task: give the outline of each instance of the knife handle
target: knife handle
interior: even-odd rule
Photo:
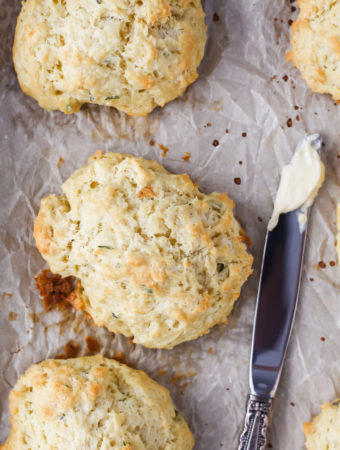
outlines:
[[[264,450],[266,443],[266,433],[269,420],[269,415],[271,410],[272,400],[271,398],[265,398],[254,395],[249,395],[247,405],[244,429],[241,435],[238,450]]]

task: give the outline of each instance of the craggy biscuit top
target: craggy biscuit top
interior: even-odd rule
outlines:
[[[321,93],[328,93],[332,95],[335,100],[340,100],[340,1],[326,0],[299,0],[298,3],[300,10],[299,16],[292,26],[291,50],[286,57],[301,71],[302,76],[307,82],[313,91]]]
[[[340,399],[331,404],[327,403],[321,406],[322,410],[321,413],[317,416],[309,423],[304,423],[303,427],[306,438],[306,446],[307,450],[340,450]]]
[[[56,109],[68,113],[77,112],[83,103],[93,103],[115,107],[131,115],[143,115],[181,95],[187,86],[197,78],[196,69],[203,57],[206,35],[203,12],[200,0],[27,0],[23,5],[17,23],[13,53],[15,67],[22,90],[36,99],[43,108],[50,110]]]
[[[89,160],[86,166],[78,170],[63,184],[63,196],[51,195],[43,199],[34,227],[34,234],[39,251],[49,264],[52,272],[65,276],[74,275],[80,279],[82,288],[72,302],[75,307],[87,311],[98,325],[128,336],[134,336],[134,341],[149,347],[170,347],[204,334],[215,324],[225,322],[239,294],[242,285],[251,273],[252,258],[247,252],[243,233],[232,212],[233,202],[223,193],[202,194],[187,175],[172,175],[156,162],[121,154],[99,152]]]
[[[98,355],[93,357],[85,357],[66,360],[47,360],[31,366],[19,380],[10,394],[9,401],[12,426],[8,440],[1,448],[8,450],[50,449],[57,450],[111,449],[122,450],[191,450],[193,446],[193,437],[183,418],[174,408],[167,390],[148,377],[144,372],[137,370]]]

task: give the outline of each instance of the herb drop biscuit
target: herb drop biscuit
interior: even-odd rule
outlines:
[[[8,398],[12,425],[8,439],[1,448],[7,450],[53,449],[58,450],[70,449],[75,450],[111,449],[122,450],[191,450],[194,443],[192,435],[182,416],[174,408],[167,390],[148,377],[146,373],[131,368],[116,361],[98,355],[65,360],[48,360],[32,365],[18,381]]]
[[[309,423],[304,423],[303,426],[306,438],[306,444],[307,450],[340,450],[340,399],[331,404],[327,403],[321,406],[322,410],[321,413],[317,416]]]
[[[292,25],[291,50],[287,55],[287,60],[291,60],[294,65],[300,70],[301,74],[313,91],[320,93],[330,93],[335,100],[340,100],[340,1],[326,0],[298,0],[298,4],[300,11],[298,18]]]
[[[60,110],[66,113],[77,112],[85,102],[111,106],[135,116],[146,115],[157,106],[161,106],[181,95],[184,91],[198,76],[196,70],[203,56],[206,39],[206,29],[203,10],[199,0],[26,0],[23,4],[17,23],[13,52],[14,64],[22,90],[37,100],[42,107],[48,110]]]
[[[134,342],[148,347],[169,348],[207,333],[212,326],[226,321],[240,292],[241,287],[251,273],[252,258],[247,252],[243,233],[232,212],[234,204],[226,194],[214,193],[208,195],[202,194],[187,175],[172,175],[156,162],[123,154],[99,152],[89,159],[87,165],[76,171],[62,186],[63,196],[51,195],[43,199],[34,226],[34,235],[38,249],[53,271],[65,277],[72,275],[79,278],[82,286],[72,304],[77,308],[86,311],[98,326],[105,326],[111,331],[134,337]]]

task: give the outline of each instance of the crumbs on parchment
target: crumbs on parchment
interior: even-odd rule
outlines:
[[[185,152],[185,154],[182,158],[182,160],[187,162],[188,161],[189,161],[191,156],[190,152]]]
[[[56,359],[65,359],[77,357],[79,355],[81,348],[79,344],[71,340],[65,345],[64,349],[64,353],[62,354],[58,354],[56,355]]]
[[[35,282],[37,290],[38,290],[45,309],[47,312],[51,310],[56,307],[60,310],[66,310],[70,305],[67,300],[68,296],[72,293],[73,289],[74,279],[72,276],[64,278],[57,274],[53,274],[48,270],[45,269],[39,274],[35,278]]]
[[[169,149],[166,147],[159,143],[158,142],[158,146],[162,151],[161,156],[164,157],[166,157],[167,153]]]
[[[100,342],[98,340],[91,336],[87,335],[85,339],[87,348],[91,355],[92,354],[96,354],[100,351],[102,346]]]

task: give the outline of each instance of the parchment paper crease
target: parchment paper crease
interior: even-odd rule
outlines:
[[[275,405],[269,440],[273,449],[298,450],[303,448],[302,422],[319,412],[319,404],[340,395],[340,324],[339,267],[330,267],[329,262],[335,260],[335,205],[340,196],[340,108],[329,97],[312,93],[295,69],[285,62],[285,54],[289,48],[290,21],[295,14],[292,1],[209,0],[205,2],[209,34],[205,58],[200,68],[200,78],[182,97],[145,118],[133,119],[108,108],[89,106],[70,116],[42,111],[35,101],[25,96],[19,88],[11,61],[11,49],[16,19],[20,6],[20,0],[0,0],[0,129],[1,133],[0,200],[1,223],[0,264],[1,295],[0,300],[0,335],[1,343],[0,366],[0,442],[4,442],[9,430],[7,396],[19,375],[32,363],[62,353],[65,343],[72,339],[84,346],[85,335],[97,337],[107,355],[123,350],[129,364],[145,370],[155,379],[170,389],[173,399],[188,421],[195,435],[197,450],[236,449],[243,420],[245,402],[248,391],[248,362],[256,291],[266,226],[271,210],[282,166],[288,162],[296,145],[307,131],[320,132],[326,140],[322,156],[325,163],[327,179],[314,205],[310,225],[300,301],[293,333]],[[169,351],[153,351],[129,344],[128,339],[110,334],[104,329],[96,329],[79,313],[61,314],[55,311],[45,314],[32,279],[45,266],[34,245],[32,226],[42,195],[60,192],[60,184],[97,149],[126,152],[158,160],[171,171],[189,173],[200,185],[203,191],[226,191],[236,203],[236,214],[253,241],[251,251],[255,258],[255,272],[245,287],[227,326],[215,327],[209,335]],[[159,143],[169,148],[167,156],[162,159]],[[181,159],[187,150],[192,156],[188,163]],[[320,269],[316,263],[325,261],[326,268]],[[234,183],[235,178],[241,178],[241,184]],[[60,156],[65,161],[58,167]],[[292,127],[286,126],[291,117]]]

